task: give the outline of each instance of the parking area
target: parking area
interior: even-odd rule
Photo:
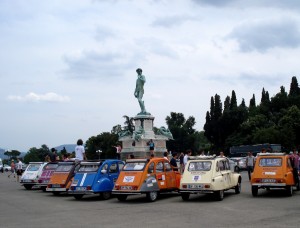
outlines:
[[[73,227],[193,227],[299,227],[299,212],[300,192],[295,191],[292,197],[287,197],[284,191],[278,190],[268,191],[260,190],[258,197],[252,197],[249,183],[246,172],[242,172],[242,190],[241,194],[235,194],[233,190],[225,192],[225,196],[223,201],[215,201],[214,198],[207,195],[191,195],[190,201],[182,201],[181,197],[176,193],[161,195],[156,202],[150,203],[147,201],[144,195],[138,196],[129,196],[126,202],[120,202],[115,198],[107,200],[101,200],[96,196],[88,196],[79,201],[68,195],[53,196],[53,194],[39,190],[27,190],[22,186],[13,178],[7,178],[7,173],[0,173],[0,198],[1,202],[0,219],[0,227],[10,228]]]

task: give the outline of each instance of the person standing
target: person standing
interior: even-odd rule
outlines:
[[[13,158],[11,161],[10,167],[11,165],[11,172],[8,176],[9,179],[11,177],[9,176],[13,174],[15,179],[15,164]]]
[[[249,182],[251,179],[251,175],[253,171],[254,167],[255,159],[253,155],[252,156],[252,152],[248,152],[248,154],[246,158],[246,167],[247,167]]]
[[[294,179],[296,184],[298,184],[299,180],[298,175],[299,161],[299,157],[297,153],[297,151],[298,150],[294,149],[292,154],[290,156],[291,163],[293,168],[293,173]]]
[[[23,172],[22,168],[23,164],[21,160],[18,158],[17,157],[18,164],[17,162],[16,168],[17,172],[16,170],[17,176],[17,182],[19,182],[19,178],[22,174]]]
[[[183,169],[184,170],[186,165],[188,161],[188,157],[191,156],[192,152],[191,150],[187,150],[184,156],[183,161],[184,166]]]
[[[51,148],[51,152],[50,159],[51,162],[55,162],[57,157],[56,150],[55,148]]]
[[[177,161],[176,160],[178,155],[177,152],[173,152],[172,157],[170,161],[170,163],[174,171],[178,171]]]
[[[180,165],[180,173],[182,174],[184,170],[184,160],[183,162],[184,158],[184,154],[185,153],[181,152],[179,157]]]
[[[150,153],[150,154],[154,154],[154,149],[155,145],[152,139],[151,138],[149,142],[148,142]]]
[[[83,145],[83,141],[82,139],[78,139],[77,144],[77,146],[75,148],[75,161],[80,161],[87,160],[84,147]]]
[[[120,159],[120,154],[122,150],[122,149],[121,145],[118,145],[113,147],[117,148],[116,149],[116,155],[117,159],[121,160]]]

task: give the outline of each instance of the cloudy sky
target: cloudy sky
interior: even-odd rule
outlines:
[[[0,97],[1,101],[0,148],[26,151],[32,147],[40,147],[43,143],[51,147],[76,142],[78,138],[86,139],[112,129],[115,125],[124,123],[123,115],[134,116],[141,110],[134,94],[137,67],[142,68],[147,80],[143,99],[147,110],[155,117],[154,126],[166,126],[165,119],[171,112],[181,112],[187,117],[194,116],[197,122],[196,129],[201,131],[205,122],[205,115],[210,107],[210,98],[218,93],[223,101],[235,89],[239,104],[244,97],[247,106],[254,93],[259,103],[263,86],[272,96],[278,93],[282,84],[288,92],[292,76],[297,76],[300,71],[300,0],[175,0],[171,1],[163,0],[44,0],[0,0],[0,6],[0,76],[1,84]]]

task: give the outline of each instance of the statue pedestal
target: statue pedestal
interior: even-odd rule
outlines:
[[[141,126],[144,130],[144,132],[138,142],[134,139],[133,135],[129,136],[125,136],[118,139],[122,142],[122,146],[121,159],[125,160],[132,154],[137,158],[150,158],[150,153],[149,146],[146,144],[152,139],[155,145],[154,152],[155,157],[163,157],[163,153],[167,151],[166,144],[168,137],[161,135],[155,135],[153,128],[154,116],[150,115],[138,115],[134,117],[135,129],[139,129]]]

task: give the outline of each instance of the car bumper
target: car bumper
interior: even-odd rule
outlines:
[[[119,194],[134,195],[138,195],[147,193],[148,192],[134,191],[124,191],[114,190],[113,189],[112,194],[118,194],[119,196]]]
[[[53,192],[65,192],[68,190],[65,188],[46,188],[46,191]]]
[[[77,191],[79,190],[75,191],[69,190],[68,193],[71,194],[79,194],[90,195],[95,194],[97,193],[91,190],[89,190]]]
[[[214,192],[213,190],[187,190],[179,189],[179,193],[183,193],[198,194],[205,194],[209,193],[207,194],[211,193],[215,193]]]
[[[253,183],[252,186],[265,187],[272,187],[276,188],[276,187],[280,188],[288,186],[284,183]]]

